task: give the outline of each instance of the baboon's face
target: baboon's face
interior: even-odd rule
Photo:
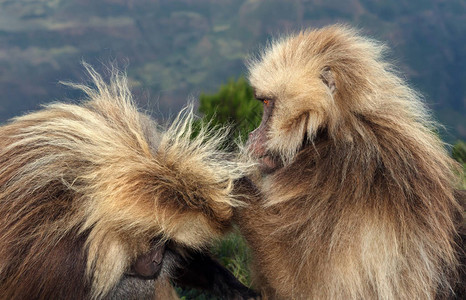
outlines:
[[[267,51],[260,60],[253,63],[250,68],[249,80],[255,91],[256,98],[263,103],[263,115],[261,124],[257,129],[250,133],[248,142],[250,151],[259,162],[264,173],[268,174],[291,162],[299,151],[314,138],[318,131],[327,125],[328,120],[335,110],[334,95],[336,89],[334,76],[331,67],[312,53],[308,46],[309,37],[299,35],[283,41]]]
[[[263,104],[263,114],[262,118],[261,123],[258,128],[257,128],[249,134],[249,141],[250,149],[253,154],[260,164],[261,170],[265,173],[270,173],[277,169],[280,165],[279,160],[274,154],[274,153],[267,148],[268,137],[268,133],[270,130],[270,121],[275,103],[276,99],[264,99],[256,96],[257,100],[261,101]]]

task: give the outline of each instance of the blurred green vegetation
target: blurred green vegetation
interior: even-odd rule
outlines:
[[[211,249],[212,255],[217,258],[221,264],[231,271],[234,276],[246,286],[250,286],[251,282],[251,275],[248,267],[251,257],[250,251],[245,241],[239,233],[235,230],[213,245]],[[191,300],[212,300],[217,298],[208,293],[193,289],[182,289],[178,287],[176,289],[182,299]]]
[[[464,166],[462,167],[466,167],[466,143],[462,141],[458,141],[454,146],[452,149],[452,154],[453,158],[454,158]]]
[[[219,242],[213,247],[213,254],[219,259],[221,263],[229,269],[235,276],[241,282],[247,286],[249,286],[251,282],[251,275],[247,266],[248,266],[251,258],[249,250],[245,240],[243,238],[238,232],[232,232]]]
[[[235,146],[235,142],[239,139],[243,141],[247,140],[247,134],[256,128],[260,123],[262,112],[262,104],[254,98],[254,92],[252,88],[244,77],[241,77],[236,80],[230,79],[227,84],[222,84],[218,90],[214,93],[201,93],[199,100],[199,111],[203,116],[204,122],[208,122],[212,126],[227,126],[231,128],[227,147],[232,150]]]
[[[458,141],[453,147],[452,150],[452,154],[453,158],[459,162],[462,166],[462,170],[463,172],[464,173],[460,174],[461,178],[461,187],[462,189],[466,189],[466,142],[462,141]]]

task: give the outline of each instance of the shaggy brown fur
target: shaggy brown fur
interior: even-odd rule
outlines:
[[[199,250],[225,230],[232,215],[232,207],[240,204],[231,194],[234,179],[243,176],[239,165],[228,160],[218,148],[222,141],[224,133],[208,134],[204,129],[192,140],[192,111],[187,111],[164,131],[135,107],[124,76],[115,73],[108,86],[92,68],[87,67],[95,88],[79,85],[73,85],[86,93],[89,99],[81,105],[57,103],[49,105],[43,110],[17,118],[0,128],[0,299],[99,299],[107,297],[129,299],[122,291],[134,285],[141,293],[139,299],[153,295],[154,280],[148,280],[144,287],[133,278],[122,283],[123,275],[139,256],[149,251],[154,237],[160,242],[169,241],[181,247]],[[164,264],[159,285],[165,286],[169,266]]]
[[[263,197],[252,202],[250,207],[238,210],[237,220],[254,253],[254,268],[257,282],[267,297],[273,299],[424,299],[445,298],[452,293],[451,288],[457,275],[458,259],[455,237],[457,233],[454,222],[459,206],[453,195],[456,179],[452,170],[457,168],[433,130],[433,124],[419,96],[399,77],[382,57],[384,47],[376,42],[361,36],[355,30],[342,26],[331,26],[319,30],[305,31],[272,43],[259,58],[251,61],[249,78],[258,98],[264,102],[263,123],[250,135],[249,150],[261,166],[262,173],[254,180]]]

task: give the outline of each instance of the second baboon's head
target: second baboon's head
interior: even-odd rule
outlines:
[[[412,91],[400,85],[398,77],[394,76],[381,58],[384,47],[376,42],[360,36],[355,30],[342,26],[331,26],[317,30],[308,30],[275,41],[257,58],[251,60],[249,64],[249,78],[257,99],[263,102],[264,108],[262,123],[250,136],[250,148],[255,156],[259,158],[265,171],[271,171],[282,165],[291,162],[298,151],[304,146],[311,143],[323,132],[336,139],[352,139],[353,132],[357,130],[355,124],[358,117],[381,109],[381,104],[385,101],[394,103],[386,96],[392,93],[398,93],[398,99],[412,98]],[[406,111],[415,111],[407,102],[400,101],[398,111],[402,114]]]

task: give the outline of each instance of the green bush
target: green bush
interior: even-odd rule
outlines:
[[[245,140],[248,133],[255,129],[260,124],[262,109],[261,103],[254,98],[254,91],[245,78],[241,77],[236,80],[230,79],[227,84],[222,85],[216,93],[212,94],[201,93],[200,98],[199,112],[203,115],[203,121],[210,122],[211,126],[231,126],[231,131],[227,146],[231,149],[234,149],[234,141],[238,138]]]
[[[461,178],[461,188],[466,189],[466,143],[462,141],[459,141],[453,146],[452,151],[452,157],[459,162],[462,166],[463,167],[462,174],[460,174]]]
[[[232,272],[235,277],[246,286],[250,286],[251,280],[250,273],[248,267],[250,260],[250,251],[243,237],[236,231],[231,233],[225,237],[220,241],[214,245],[212,252],[217,259],[228,269]]]

